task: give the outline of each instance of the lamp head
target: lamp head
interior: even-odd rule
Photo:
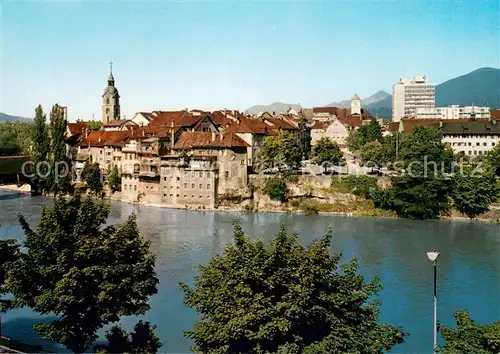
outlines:
[[[430,252],[426,252],[426,254],[429,260],[433,262],[435,262],[438,258],[440,255],[440,253],[435,250],[434,250]]]

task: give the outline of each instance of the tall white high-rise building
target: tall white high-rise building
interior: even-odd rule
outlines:
[[[416,112],[416,108],[435,108],[435,85],[427,82],[427,75],[422,76],[416,76],[412,79],[405,79],[401,78],[398,83],[394,84],[393,88],[392,103],[392,120],[396,122],[400,121],[402,117],[414,115]]]

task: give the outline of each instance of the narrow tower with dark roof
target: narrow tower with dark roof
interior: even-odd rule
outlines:
[[[112,71],[112,62],[110,62],[110,73],[108,77],[108,84],[104,91],[102,104],[102,123],[104,124],[110,121],[120,119],[120,105],[119,101],[120,97],[118,90],[115,86],[115,82],[114,77]]]

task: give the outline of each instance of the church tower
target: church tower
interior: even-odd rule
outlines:
[[[361,113],[361,101],[360,97],[356,94],[352,97],[351,102],[351,110],[350,114],[356,114],[360,115]]]
[[[115,81],[112,72],[112,62],[110,62],[110,73],[108,79],[108,84],[104,91],[104,93],[102,96],[103,100],[102,105],[102,116],[101,120],[103,124],[113,120],[120,120],[120,105],[119,101],[120,97],[118,90],[115,86]]]

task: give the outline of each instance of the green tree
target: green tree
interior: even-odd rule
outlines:
[[[112,192],[120,191],[121,189],[121,178],[119,173],[118,168],[116,165],[112,165],[114,166],[108,169],[108,171],[107,182]]]
[[[498,199],[499,191],[496,182],[495,175],[491,169],[487,169],[480,171],[475,169],[471,166],[466,166],[456,170],[453,180],[452,195],[454,207],[463,214],[467,215],[470,219],[489,210],[489,205]]]
[[[70,189],[70,182],[71,174],[69,173],[71,169],[71,164],[68,156],[66,140],[67,122],[65,118],[63,108],[56,103],[52,108],[50,115],[50,133],[51,143],[50,147],[51,163],[51,190],[56,194],[60,192],[67,193]]]
[[[82,353],[97,337],[97,331],[105,325],[118,321],[121,316],[141,315],[149,310],[148,297],[156,293],[158,280],[154,269],[155,257],[150,251],[150,243],[142,239],[137,228],[135,214],[131,215],[122,225],[105,225],[109,215],[110,207],[90,199],[83,200],[76,198],[65,199],[59,195],[53,201],[52,208],[43,207],[36,230],[33,230],[23,216],[19,216],[19,221],[26,235],[24,250],[12,265],[8,280],[8,289],[14,296],[15,303],[19,306],[28,306],[38,313],[56,315],[57,319],[49,323],[40,323],[35,326],[35,330],[44,337],[64,345],[73,352]]]
[[[348,137],[346,143],[347,146],[350,151],[354,152],[362,149],[364,145],[368,143],[373,141],[377,141],[382,142],[383,138],[381,128],[377,121],[373,118],[368,125],[363,125],[356,130],[351,132]]]
[[[381,142],[383,137],[381,128],[379,124],[376,120],[377,119],[372,119],[368,125],[366,127],[366,143],[377,141]]]
[[[325,137],[322,138],[314,144],[311,154],[311,161],[318,165],[323,165],[325,172],[327,171],[328,166],[334,165],[338,165],[344,161],[342,152],[339,147],[337,143]]]
[[[283,179],[277,178],[270,178],[266,180],[265,189],[266,194],[270,197],[271,201],[272,200],[283,202],[286,200],[286,193],[287,187],[286,183]]]
[[[393,195],[394,199],[391,203],[385,198],[384,205],[391,205],[393,210],[401,217],[419,219],[439,218],[440,214],[449,209],[449,196],[451,192],[450,179],[448,175],[451,171],[452,163],[454,158],[452,151],[441,142],[441,132],[433,127],[416,127],[412,134],[405,136],[400,145],[399,162],[399,175],[392,178],[392,187],[389,193],[384,194],[384,198]]]
[[[97,131],[101,129],[102,123],[99,121],[89,121],[88,123],[89,129],[93,131]]]
[[[105,351],[109,353],[157,353],[158,350],[162,345],[159,339],[155,334],[154,331],[156,327],[147,322],[139,321],[135,326],[133,331],[128,334],[121,328],[119,326],[115,326],[106,332],[106,336],[108,343],[107,349]]]
[[[38,105],[35,111],[34,127],[32,139],[33,143],[32,155],[32,159],[35,167],[39,166],[40,175],[34,171],[31,172],[35,175],[32,181],[36,190],[38,190],[41,194],[46,189],[47,185],[46,178],[42,177],[45,173],[41,168],[43,162],[48,162],[49,145],[48,128],[46,122],[46,116],[41,105]]]
[[[381,142],[376,140],[365,144],[361,149],[360,153],[362,162],[365,166],[370,167],[381,167],[388,162],[388,158],[385,146],[380,143]]]
[[[0,150],[1,150],[10,155],[14,155],[23,154],[28,155],[30,150],[31,142],[31,132],[33,128],[33,123],[15,122],[0,122]]]
[[[90,190],[97,193],[101,192],[103,188],[99,163],[86,163],[83,168],[81,173],[81,177],[83,181],[85,181],[87,185]]]
[[[441,348],[440,352],[447,354],[464,353],[484,354],[493,353],[498,354],[500,351],[500,320],[490,325],[477,325],[472,319],[468,311],[463,310],[455,312],[456,326],[454,329],[443,326],[440,331],[442,337],[445,341],[445,345]]]
[[[280,168],[284,166],[290,168],[296,167],[302,159],[302,153],[295,137],[290,133],[285,132],[275,136],[270,136],[266,138],[260,152],[260,159],[265,166],[277,166]]]
[[[491,165],[496,176],[500,176],[500,145],[496,145],[494,148],[489,151],[486,161]]]
[[[0,295],[4,294],[8,292],[5,288],[5,282],[7,277],[7,273],[11,264],[17,259],[19,249],[18,245],[16,241],[12,239],[5,239],[0,241]],[[0,299],[0,312],[4,312],[9,308],[11,304],[11,300],[5,299]],[[0,324],[0,337],[1,335],[1,322]]]
[[[235,244],[226,246],[224,253],[213,258],[207,266],[200,266],[200,274],[196,276],[193,288],[182,283],[181,287],[185,294],[185,304],[196,309],[202,315],[193,330],[187,331],[186,336],[195,342],[194,352],[201,353],[379,353],[390,350],[394,345],[403,342],[405,334],[402,329],[378,322],[379,303],[369,301],[382,289],[377,277],[367,283],[359,271],[356,260],[340,265],[341,253],[330,255],[331,231],[307,247],[300,246],[296,234],[288,235],[283,227],[267,247],[262,241],[251,242],[244,234],[239,223],[235,223]]]

